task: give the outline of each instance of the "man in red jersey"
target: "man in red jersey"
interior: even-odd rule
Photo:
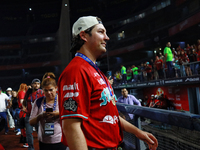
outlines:
[[[44,96],[44,94],[42,90],[40,88],[40,80],[38,79],[33,79],[31,85],[32,88],[28,89],[28,91],[26,92],[24,100],[26,101],[26,110],[27,110],[25,118],[26,137],[28,145],[29,145],[28,150],[34,150],[33,139],[33,134],[32,136],[33,130],[33,126],[30,125],[29,120],[32,108],[32,106],[35,100],[43,96]]]
[[[99,18],[91,16],[79,18],[74,24],[72,29],[73,39],[72,52],[77,52],[75,56],[62,73],[58,82],[58,96],[60,117],[63,135],[62,138],[62,142],[72,150],[101,150],[99,149],[108,150],[106,149],[116,150],[118,146],[123,141],[123,130],[136,135],[140,139],[146,142],[149,146],[149,148],[155,150],[158,145],[156,138],[151,134],[147,132],[144,132],[120,117],[116,105],[116,99],[112,88],[106,77],[99,69],[96,65],[96,59],[102,54],[106,52],[106,43],[109,39],[106,33],[106,30]]]
[[[163,63],[162,59],[160,59],[157,55],[156,57],[155,64],[157,72],[158,72],[159,78],[159,79],[163,79],[164,75],[163,68]]]

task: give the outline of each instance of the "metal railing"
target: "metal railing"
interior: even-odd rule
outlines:
[[[157,138],[159,143],[158,150],[195,150],[200,150],[200,144],[199,140],[200,134],[200,115],[193,114],[186,112],[180,112],[176,111],[159,109],[140,106],[130,105],[125,104],[117,103],[117,107],[119,111],[126,119],[128,121],[136,126],[141,129],[149,132],[153,134]],[[124,145],[123,150],[144,150],[148,149],[147,144],[133,136],[128,133],[124,132]],[[134,118],[130,120],[129,114],[134,114]]]

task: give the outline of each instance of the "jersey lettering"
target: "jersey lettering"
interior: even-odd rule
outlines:
[[[64,85],[63,87],[63,91],[68,90],[79,90],[78,85],[78,83],[74,82],[74,84],[70,85]]]
[[[100,85],[106,84],[105,83],[102,78],[96,80],[99,82]]]
[[[72,97],[70,98],[74,97],[78,97],[79,96],[79,92],[74,92],[76,93],[70,92],[69,92],[65,94],[64,98]]]

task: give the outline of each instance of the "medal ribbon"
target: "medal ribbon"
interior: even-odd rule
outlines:
[[[81,53],[77,52],[75,55],[75,56],[79,56],[80,57],[89,63],[98,73],[104,81],[106,84],[109,90],[111,97],[113,96],[113,95],[110,88],[105,79],[102,75],[101,76],[100,70],[97,65],[92,62],[88,57]]]
[[[54,101],[53,111],[55,111],[56,104],[57,100],[57,93]],[[45,112],[46,110],[46,97],[44,97],[44,103],[43,106]]]

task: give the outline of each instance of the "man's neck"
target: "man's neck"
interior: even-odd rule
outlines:
[[[83,54],[89,58],[94,64],[96,64],[96,60],[97,58],[89,51],[85,50],[82,50],[78,51],[78,52]]]
[[[37,91],[39,89],[33,89],[32,92],[33,93]]]

